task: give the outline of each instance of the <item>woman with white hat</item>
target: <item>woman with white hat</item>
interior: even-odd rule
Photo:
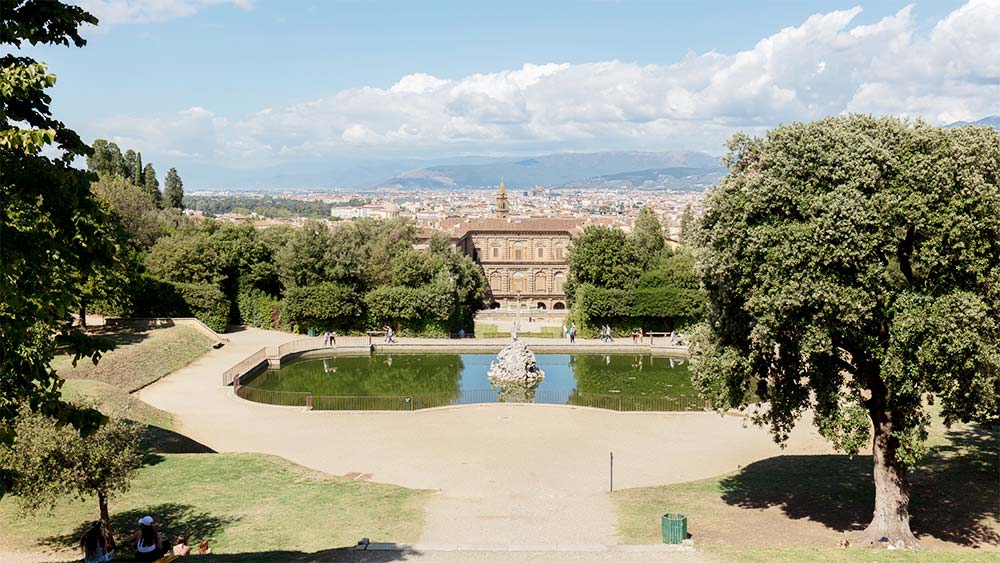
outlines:
[[[136,561],[155,561],[161,557],[163,553],[163,542],[162,537],[154,525],[152,517],[147,515],[138,520],[138,528],[134,534],[132,544],[136,548]]]

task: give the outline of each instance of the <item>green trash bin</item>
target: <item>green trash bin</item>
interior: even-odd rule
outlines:
[[[662,535],[663,543],[668,544],[680,544],[683,540],[687,539],[687,519],[685,515],[677,513],[667,513],[662,516],[661,522],[662,526]]]
[[[312,337],[316,336],[316,330],[313,328],[308,328],[307,332],[307,336]]]

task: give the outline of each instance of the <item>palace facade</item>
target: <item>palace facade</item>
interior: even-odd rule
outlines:
[[[482,267],[490,289],[488,304],[490,308],[513,309],[536,309],[559,310],[568,308],[563,288],[569,272],[568,257],[570,238],[582,230],[586,220],[574,218],[518,218],[509,216],[508,197],[503,182],[500,183],[493,217],[455,221],[444,220],[439,227],[449,233],[456,245]]]

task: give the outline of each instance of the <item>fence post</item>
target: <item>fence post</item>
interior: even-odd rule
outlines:
[[[312,395],[311,393],[306,396],[306,410],[312,410],[313,406]]]

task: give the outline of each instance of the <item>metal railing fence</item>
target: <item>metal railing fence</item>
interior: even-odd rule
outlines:
[[[307,407],[311,406],[310,402],[312,394],[308,392],[292,392],[268,390],[245,385],[238,385],[235,389],[236,395],[244,399],[255,402],[274,405],[286,406]]]
[[[324,344],[324,336],[311,337],[290,341],[269,349],[269,356],[273,359],[280,359],[289,354],[298,353],[315,350],[335,350],[339,348],[370,348],[372,343],[372,336],[341,336],[339,335],[334,338],[334,344]]]
[[[332,396],[314,395],[308,392],[275,391],[241,385],[236,388],[236,394],[242,398],[252,401],[276,405],[304,407],[317,410],[384,411],[411,411],[451,405],[499,403],[565,404],[625,412],[665,412],[698,411],[711,408],[711,402],[695,396],[676,396],[670,397],[606,395],[554,389],[536,389],[525,394],[522,390],[515,390],[513,396],[504,390],[492,389],[476,389],[442,393],[405,396]]]
[[[262,364],[267,363],[268,359],[267,348],[262,348],[224,372],[222,385],[230,385],[237,381],[245,375],[259,368]]]

